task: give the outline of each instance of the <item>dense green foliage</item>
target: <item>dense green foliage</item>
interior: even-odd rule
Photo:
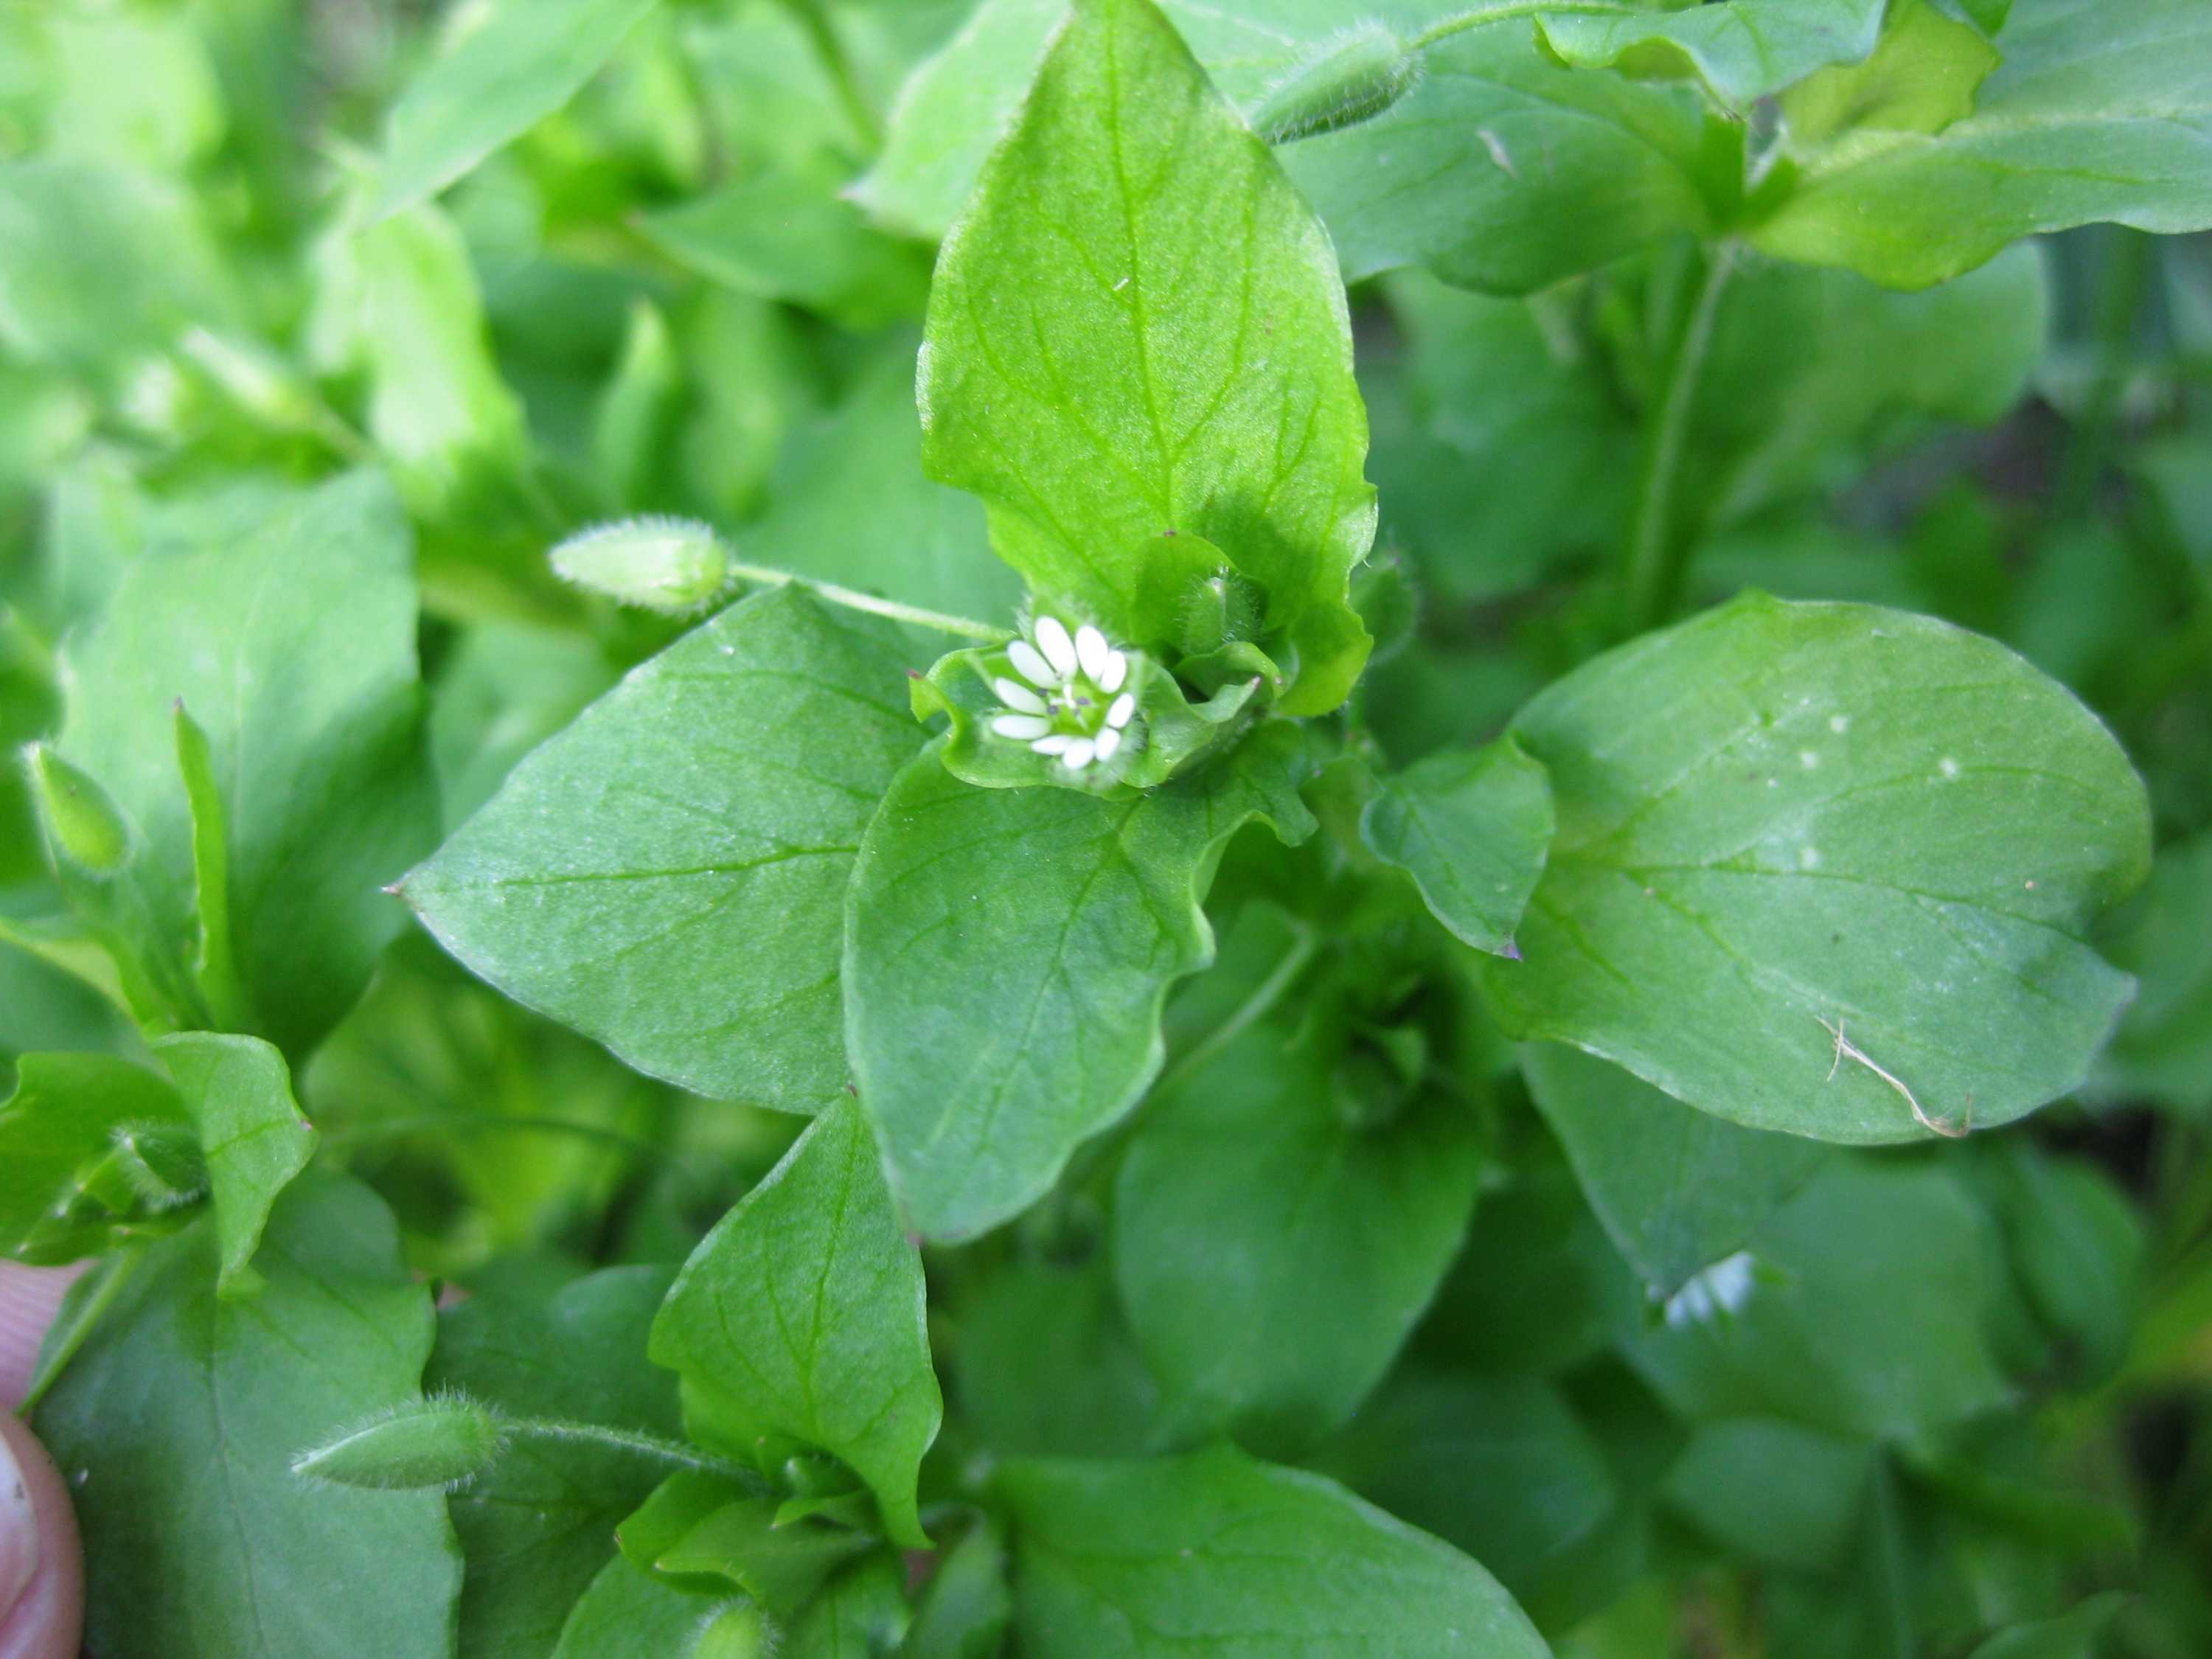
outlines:
[[[49,1338],[30,1410],[79,1507],[96,1659],[2197,1659],[2212,1634],[2212,8],[2193,0],[62,0],[0,9],[0,1251],[26,1264],[91,1263]]]

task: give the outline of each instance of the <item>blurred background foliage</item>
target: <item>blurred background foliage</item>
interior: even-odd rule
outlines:
[[[2114,729],[2149,783],[2162,847],[2151,888],[2114,924],[2108,948],[2143,984],[2091,1087],[2018,1133],[1934,1153],[1832,1154],[1758,1235],[1768,1293],[1723,1334],[1658,1318],[1604,1188],[1508,1076],[1472,1062],[1493,1144],[1474,1231],[1425,1328],[1369,1407],[1309,1460],[1486,1562],[1574,1658],[2112,1654],[2189,1659],[2212,1650],[2212,241],[2098,227],[2025,243],[1949,284],[1898,295],[1852,274],[1743,258],[1697,392],[1673,532],[1686,550],[1670,608],[1696,608],[1747,588],[1923,609],[2002,639],[2076,690]],[[386,113],[411,78],[493,15],[397,0],[52,0],[0,5],[0,736],[13,748],[53,728],[58,647],[134,562],[223,543],[270,501],[349,469],[381,468],[398,488],[416,543],[430,753],[450,830],[524,753],[679,630],[558,586],[543,551],[582,523],[646,511],[707,518],[750,561],[996,617],[1018,590],[985,548],[979,507],[922,477],[910,380],[933,251],[851,200],[902,83],[963,21],[963,0],[696,0],[647,9],[573,96],[438,196],[378,216]],[[1382,527],[1363,605],[1398,624],[1356,712],[1395,761],[1490,735],[1531,691],[1620,637],[1605,568],[1625,533],[1644,436],[1708,250],[1668,239],[1526,295],[1483,294],[1403,270],[1352,292]],[[554,1285],[592,1264],[674,1261],[789,1142],[793,1121],[680,1095],[476,983],[411,932],[303,1073],[301,1097],[333,1149],[393,1202],[417,1267],[474,1286]],[[1149,1395],[1079,1204],[932,1261],[941,1358],[959,1412],[943,1455],[1142,1445]],[[30,1048],[132,1052],[127,1024],[33,948],[57,900],[17,772],[0,780],[0,1065]]]

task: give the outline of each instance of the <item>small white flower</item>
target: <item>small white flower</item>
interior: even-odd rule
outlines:
[[[988,721],[993,734],[1026,744],[1036,753],[1056,757],[1071,773],[1110,759],[1123,744],[1138,707],[1133,693],[1123,690],[1130,673],[1130,658],[1093,624],[1080,623],[1073,633],[1058,617],[1041,614],[1031,622],[1028,638],[1017,638],[1006,647],[1009,663],[1021,680],[998,675],[991,685],[1006,710]]]
[[[1740,1251],[1704,1269],[1667,1301],[1662,1310],[1665,1322],[1671,1327],[1710,1323],[1718,1316],[1736,1314],[1747,1303],[1753,1287],[1753,1260],[1748,1252]]]

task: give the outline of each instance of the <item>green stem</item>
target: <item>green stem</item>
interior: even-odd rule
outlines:
[[[732,576],[747,582],[780,586],[798,583],[826,602],[894,620],[988,643],[1002,643],[1014,637],[1011,630],[974,620],[926,610],[770,568],[733,562],[729,568]]]
[[[769,1485],[756,1471],[647,1432],[559,1419],[512,1419],[501,1417],[500,1427],[512,1435],[575,1443],[592,1444],[629,1452],[675,1466],[715,1474],[757,1493],[769,1492]]]
[[[790,0],[790,8],[811,39],[844,108],[865,147],[872,153],[881,147],[882,133],[874,114],[860,90],[849,57],[818,0]]]
[[[131,1277],[141,1258],[141,1251],[125,1247],[106,1257],[69,1291],[55,1324],[48,1332],[18,1413],[26,1420],[91,1333]]]
[[[1501,3],[1479,7],[1463,14],[1438,21],[1411,41],[1410,50],[1421,51],[1452,35],[1491,23],[1542,14],[1589,15],[1618,16],[1636,15],[1638,9],[1613,0],[1502,0]]]
[[[1215,1057],[1252,1025],[1269,1014],[1318,951],[1318,939],[1312,928],[1302,927],[1293,945],[1276,967],[1224,1020],[1183,1053],[1165,1069],[1151,1092],[1157,1093],[1182,1080]]]
[[[1686,549],[1675,527],[1675,494],[1692,412],[1723,295],[1735,264],[1736,248],[1724,243],[1712,251],[1705,279],[1676,348],[1645,449],[1623,555],[1621,579],[1624,621],[1629,634],[1640,633],[1659,623],[1676,596]]]

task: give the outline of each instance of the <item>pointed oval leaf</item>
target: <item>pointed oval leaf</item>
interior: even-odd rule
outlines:
[[[1220,845],[1249,818],[1263,817],[1297,840],[1313,822],[1296,793],[1305,766],[1301,734],[1278,722],[1204,774],[1130,799],[1109,800],[1067,789],[978,789],[948,773],[933,748],[915,759],[890,786],[863,847],[848,901],[845,968],[848,1040],[862,1100],[881,1137],[893,1186],[909,1224],[931,1239],[963,1238],[1008,1218],[1046,1192],[1076,1145],[1133,1107],[1161,1065],[1160,1006],[1170,983],[1210,961],[1213,939],[1199,905]]]
[[[1745,1124],[1845,1142],[1893,1142],[2009,1121],[2076,1086],[2125,1000],[2130,983],[2086,943],[2094,920],[2142,880],[2148,866],[2149,817],[2143,787],[2111,735],[2071,695],[2000,645],[1931,619],[1856,604],[1787,604],[1755,594],[1596,659],[1539,696],[1514,720],[1515,735],[1550,769],[1561,828],[1520,934],[1524,962],[1485,961],[1485,985],[1519,1034],[1569,1042],[1613,1060],[1687,1103]]]
[[[1513,933],[1538,879],[1555,828],[1549,785],[1544,769],[1510,735],[1472,751],[1449,751],[1424,759],[1401,774],[1385,777],[1361,815],[1361,836],[1370,852],[1410,873],[1433,915],[1462,942],[1476,949],[1509,957],[1514,955]]]
[[[801,1113],[819,1109],[845,1082],[837,960],[844,892],[863,831],[892,775],[916,746],[896,635],[885,625],[829,610],[795,587],[764,591],[726,610],[641,666],[514,769],[498,794],[404,883],[405,896],[447,949],[499,989],[602,1042],[633,1066],[704,1093]]]
[[[1225,1659],[1544,1659],[1549,1650],[1516,1605],[1483,1568],[1441,1541],[1405,1525],[1318,1475],[1270,1466],[1226,1446],[1173,1459],[1116,1462],[1039,1461],[1008,1464],[999,1484],[1012,1513],[1016,1556],[1016,1631],[1022,1652],[1036,1659],[1164,1659],[1200,1649]]]
[[[687,1262],[653,1327],[650,1357],[682,1375],[690,1401],[704,1393],[708,1424],[744,1423],[757,1438],[728,1449],[778,1468],[793,1440],[839,1457],[874,1491],[890,1536],[906,1547],[927,1547],[915,1507],[918,1468],[942,1421],[941,1397],[930,1361],[921,1255],[901,1231],[866,1116],[848,1096],[815,1120],[771,1174],[722,1219]]]
[[[1349,575],[1374,533],[1374,494],[1362,475],[1368,428],[1352,371],[1349,319],[1328,238],[1262,144],[1219,96],[1152,0],[1084,0],[1047,57],[1018,125],[989,162],[969,210],[948,238],[936,275],[918,389],[930,472],[984,499],[996,548],[1043,596],[1089,615],[1117,638],[1151,647],[1176,638],[1194,575],[1177,564],[1174,532],[1204,538],[1267,595],[1267,625],[1297,650],[1299,678],[1283,702],[1291,713],[1322,713],[1343,701],[1369,645],[1346,598]]]

